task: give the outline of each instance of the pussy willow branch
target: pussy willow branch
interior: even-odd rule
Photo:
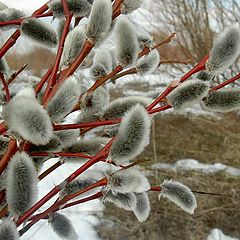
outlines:
[[[1,48],[0,51],[0,59],[4,56],[9,49],[15,44],[17,40],[20,36],[20,31],[18,30],[16,30],[9,38]],[[38,15],[43,13],[48,10],[48,5],[46,4],[45,3],[42,7],[35,11],[32,15],[32,17],[34,17]]]
[[[70,26],[73,14],[69,11],[68,5],[66,0],[61,0],[62,2],[63,7],[65,16],[66,17],[66,21],[64,25],[63,30],[59,44],[57,53],[50,78],[48,81],[48,84],[45,93],[44,92],[43,103],[46,99],[46,98],[51,91],[56,82],[57,74],[59,67],[63,51],[65,41],[70,28]]]
[[[113,141],[113,139],[107,144],[106,144],[104,148],[99,151],[96,155],[83,165],[74,172],[67,178],[58,185],[56,186],[47,194],[40,200],[27,211],[22,215],[19,217],[17,222],[16,223],[18,226],[24,222],[26,220],[35,212],[42,206],[59,192],[64,186],[72,181],[82,173],[92,166],[93,165],[98,162],[102,159],[106,157],[111,146]]]

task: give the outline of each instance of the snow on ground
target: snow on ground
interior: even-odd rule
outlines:
[[[236,177],[240,177],[240,169],[229,166],[219,163],[210,164],[200,163],[199,161],[191,159],[182,159],[184,160],[179,160],[175,163],[171,164],[165,163],[157,163],[152,165],[153,168],[158,169],[166,169],[174,171],[190,171],[190,170],[202,172],[207,174],[211,173],[215,173],[220,171],[232,176]]]
[[[207,239],[208,240],[240,240],[237,238],[233,238],[229,236],[226,236],[221,230],[216,228],[217,229],[213,229],[210,233]]]

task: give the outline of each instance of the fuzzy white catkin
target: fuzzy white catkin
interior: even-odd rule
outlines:
[[[136,105],[127,112],[124,116],[120,125],[117,136],[112,145],[110,149],[110,154],[109,158],[113,160],[116,164],[120,164],[125,163],[132,160],[140,154],[149,143],[150,131],[151,123],[151,119],[144,107],[140,105]]]
[[[107,143],[108,139],[106,138],[98,137],[94,137],[96,138],[86,139],[82,138],[77,140],[74,144],[64,150],[65,152],[70,153],[84,153],[90,155],[95,155],[99,150],[103,148],[103,146]],[[79,157],[65,157],[66,162],[79,162],[79,160],[86,160]]]
[[[24,12],[21,11],[13,8],[5,8],[1,10],[0,11],[0,22],[5,22],[18,19],[23,17],[25,16]],[[11,29],[17,27],[17,25],[6,25],[8,26],[4,26],[0,27],[1,30],[6,31]]]
[[[57,35],[53,28],[49,25],[46,23],[36,18],[28,18],[24,20],[23,21],[20,28],[20,30],[21,34],[27,37],[28,37],[37,43],[38,43],[45,47],[54,47],[56,46],[58,41],[57,39]]]
[[[237,23],[227,28],[219,35],[215,41],[212,49],[209,56],[209,59],[206,64],[206,68],[211,74],[218,75],[220,74],[231,66],[240,54],[240,30],[239,23]]]
[[[52,99],[51,99],[46,108],[52,120],[57,122],[63,119],[67,114],[71,112],[71,111],[77,103],[80,93],[80,87],[75,77],[73,76],[68,77],[65,81],[60,87]]]
[[[70,146],[76,142],[78,137],[79,137],[80,133],[79,129],[74,129],[70,130],[65,130],[59,131],[55,131],[54,134],[59,137],[64,147],[68,147]]]
[[[86,97],[81,104],[81,109],[83,109],[85,111],[90,111],[93,113],[101,113],[105,107],[109,104],[110,99],[110,95],[108,89],[104,88],[106,87],[100,86],[102,87],[97,88],[94,92],[89,95],[86,96]]]
[[[193,214],[195,209],[196,209],[197,205],[196,199],[190,188],[189,188],[185,185],[182,184],[182,183],[170,180],[165,180],[161,185],[161,191],[159,195],[159,199],[160,199],[162,195],[165,198],[167,198],[181,208],[181,209],[190,214]]]
[[[122,4],[121,11],[124,14],[128,14],[134,11],[140,7],[144,0],[124,0]]]
[[[112,194],[119,193],[125,193],[134,192],[139,193],[144,192],[150,189],[150,185],[148,180],[145,175],[141,172],[135,169],[128,169],[124,170],[119,170],[109,177],[107,187],[109,189],[114,193]]]
[[[18,240],[19,238],[19,234],[16,226],[14,222],[10,220],[3,220],[3,221],[0,225],[0,240]]]
[[[138,33],[137,36],[138,41],[140,49],[143,49],[145,47],[151,48],[153,45],[153,38],[150,34],[146,33]]]
[[[122,67],[124,67],[130,64],[134,64],[136,61],[138,57],[138,55],[140,51],[138,42],[137,37],[137,35],[133,26],[126,18],[122,17],[117,22],[115,27],[116,39],[116,44],[117,56],[119,63]]]
[[[3,56],[0,60],[0,72],[4,74],[7,74],[9,70],[9,67],[7,62],[5,58]]]
[[[54,213],[49,215],[49,219],[48,221],[53,230],[61,239],[68,240],[77,240],[78,238],[78,236],[75,230],[73,225],[67,217],[62,214],[58,213]]]
[[[184,109],[193,105],[199,102],[200,102],[201,99],[207,95],[210,88],[207,82],[206,82],[196,79],[192,80],[189,80],[184,82],[180,85],[175,88],[167,97],[168,101],[173,107],[176,110],[184,110]]]
[[[90,41],[94,44],[95,44],[104,39],[104,38],[109,31],[111,26],[112,20],[112,9],[111,0],[97,0],[93,2],[92,8],[87,26],[86,34],[89,40]]]
[[[32,159],[24,152],[17,152],[11,159],[7,171],[7,192],[6,190],[7,201],[10,211],[13,214],[21,215],[23,213],[33,205],[37,198],[37,185],[38,181],[37,174]]]
[[[109,51],[107,50],[100,50],[98,51],[97,51],[93,59],[93,64],[90,70],[90,74],[95,78],[98,78],[106,76],[112,69],[112,57]]]
[[[91,4],[86,0],[67,0],[68,7],[70,11],[71,12],[72,12],[74,17],[84,17],[86,16],[90,13],[91,9]],[[48,5],[50,10],[52,10],[54,17],[58,18],[60,19],[65,18],[64,11],[61,0],[52,0]]]
[[[146,221],[149,215],[151,208],[150,209],[150,204],[148,196],[149,195],[145,192],[141,193],[137,193],[135,194],[137,201],[137,203],[134,209],[133,210],[134,213],[139,222],[143,222]]]
[[[201,72],[197,74],[196,78],[201,80],[204,81],[211,81],[214,77],[214,75],[210,73],[209,73],[206,71],[201,71]]]
[[[215,91],[211,92],[206,98],[205,97],[201,103],[202,106],[205,110],[213,112],[228,112],[235,111],[240,109],[240,88],[225,88],[227,89],[222,89]]]
[[[50,140],[46,145],[39,145],[41,146],[31,145],[30,147],[30,151],[33,152],[60,152],[62,150],[63,146],[63,144],[61,140],[58,136],[54,135],[53,136]]]
[[[7,137],[1,136],[0,137],[0,155],[4,155],[5,152],[8,146],[9,140]]]
[[[129,110],[134,106],[138,104],[143,105],[141,106],[147,107],[152,101],[152,99],[147,97],[139,96],[126,96],[128,97],[124,97],[113,100],[115,101],[110,102],[109,106],[106,107],[104,111],[103,118],[107,120],[115,118],[120,118]]]
[[[60,67],[68,67],[74,60],[81,51],[84,44],[86,40],[86,36],[83,30],[83,28],[82,26],[78,26],[68,33],[64,46],[63,52],[60,65],[62,66]]]
[[[137,204],[137,200],[135,194],[133,193],[124,193],[126,194],[120,193],[114,193],[113,195],[112,191],[105,191],[107,192],[103,192],[103,203],[110,202],[116,205],[116,206],[125,210],[132,211],[136,205]]]
[[[158,50],[153,50],[147,55],[141,58],[137,61],[136,67],[139,74],[147,74],[151,73],[156,70],[160,62],[160,56]]]
[[[43,106],[39,104],[34,95],[34,91],[33,93],[31,89],[28,93],[28,89],[22,91],[11,100],[3,109],[3,117],[6,123],[10,130],[15,132],[25,139],[36,145],[43,145],[47,144],[50,140],[52,136],[53,132],[51,120]]]

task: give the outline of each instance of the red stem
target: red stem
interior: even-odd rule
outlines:
[[[79,157],[83,158],[90,159],[93,157],[86,154],[79,153],[75,153],[59,152],[52,152],[54,153],[48,152],[33,152],[29,154],[31,155],[29,156],[39,157],[43,157],[47,156],[54,157]]]
[[[9,102],[11,98],[11,97],[8,85],[5,80],[4,76],[0,71],[0,78],[2,82],[3,86],[4,89],[6,94],[6,98],[7,102]]]
[[[52,67],[50,67],[41,80],[36,86],[35,89],[36,94],[38,94],[41,90],[46,82],[50,76],[52,71]]]

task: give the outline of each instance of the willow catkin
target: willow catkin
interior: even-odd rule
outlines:
[[[170,180],[165,180],[161,185],[161,191],[159,195],[159,199],[160,199],[162,195],[165,198],[167,198],[178,206],[183,210],[188,213],[193,214],[195,209],[196,209],[197,205],[196,199],[194,195],[191,190],[191,189],[179,182],[174,181]]]
[[[146,55],[138,60],[136,64],[136,68],[138,73],[141,74],[147,74],[151,73],[156,70],[158,66],[160,63],[160,56],[158,50],[153,50],[147,55]]]
[[[67,114],[71,112],[71,111],[77,103],[80,93],[80,87],[75,77],[73,76],[68,77],[65,81],[60,87],[54,96],[49,102],[46,109],[52,120],[57,122],[63,119]]]
[[[95,90],[95,91],[88,95],[86,97],[82,102],[81,105],[81,109],[85,111],[90,111],[93,113],[101,113],[105,107],[109,104],[110,99],[110,95],[108,89],[107,89],[103,86],[100,87]]]
[[[112,194],[119,193],[126,193],[133,192],[140,193],[149,190],[150,186],[149,182],[145,175],[141,172],[137,170],[133,169],[128,169],[124,170],[124,169],[116,172],[109,177],[107,187],[109,189],[114,193]]]
[[[209,73],[206,71],[202,71],[198,73],[196,77],[198,79],[204,81],[211,81],[215,76],[214,75]]]
[[[124,14],[128,14],[134,11],[140,7],[144,0],[124,0],[121,7],[121,12]]]
[[[18,240],[19,238],[19,234],[16,226],[14,222],[10,220],[3,220],[3,221],[0,225],[0,240]]]
[[[98,0],[93,2],[91,13],[90,12],[89,20],[87,25],[86,34],[89,40],[90,41],[94,44],[98,43],[99,42],[104,39],[104,38],[109,31],[111,26],[112,20],[112,9],[111,0]]]
[[[153,46],[153,37],[150,35],[146,33],[137,33],[137,38],[139,45],[139,46],[141,50],[145,48],[145,47],[150,48]]]
[[[78,236],[75,230],[73,225],[69,219],[64,215],[59,213],[53,213],[49,215],[49,217],[48,221],[50,225],[53,230],[61,239],[70,240],[77,240],[78,238]]]
[[[120,164],[125,163],[132,160],[140,154],[149,143],[151,119],[144,107],[140,105],[136,105],[129,110],[124,116],[120,125],[117,136],[112,145],[110,149],[109,158],[113,160],[116,164]]]
[[[206,68],[210,73],[214,75],[218,75],[220,74],[231,66],[240,54],[240,28],[238,23],[232,25],[227,28],[218,36],[213,45],[212,49],[210,53],[209,58],[206,64]]]
[[[72,12],[74,17],[83,17],[88,16],[91,10],[91,4],[86,0],[67,0],[67,3],[69,11]],[[49,8],[53,13],[54,17],[58,18],[60,19],[65,18],[64,11],[61,0],[53,0],[48,3]]]
[[[225,89],[221,89],[216,91],[211,92],[207,97],[205,97],[201,103],[202,106],[205,110],[213,112],[228,112],[235,111],[240,109],[240,88],[229,88]]]
[[[137,201],[136,205],[133,210],[134,214],[140,223],[146,221],[149,215],[151,208],[150,209],[150,204],[149,200],[148,195],[146,192],[141,192],[143,193],[135,193],[135,194]]]
[[[53,132],[52,124],[49,116],[43,106],[39,104],[35,96],[34,90],[27,89],[22,91],[13,98],[3,109],[3,117],[7,125],[10,130],[17,133],[24,139],[36,145],[43,145],[47,144],[50,140],[52,136]]]
[[[9,71],[9,67],[7,62],[5,58],[3,56],[0,60],[0,73],[7,74]]]
[[[54,135],[53,135],[49,142],[45,145],[35,146],[37,145],[31,145],[30,148],[30,152],[60,152],[62,150],[63,146],[63,144],[61,140],[58,136]]]
[[[108,142],[108,138],[96,137],[95,138],[87,139],[82,138],[78,139],[76,143],[75,143],[69,147],[64,149],[64,152],[69,153],[83,153],[94,156],[99,150],[103,148],[103,146]],[[80,157],[66,157],[64,158],[66,162],[79,162],[79,160],[86,160]]]
[[[193,105],[200,102],[201,99],[207,95],[210,88],[209,87],[208,83],[205,82],[197,79],[193,79],[195,80],[189,80],[184,82],[173,90],[167,97],[168,101],[173,107],[176,110],[184,110],[184,109]]]
[[[24,20],[23,19],[20,29],[21,34],[27,37],[28,37],[37,43],[38,43],[45,47],[55,47],[57,44],[57,35],[53,28],[51,27],[46,23],[36,18],[28,18]]]
[[[9,138],[2,136],[0,136],[0,155],[4,155],[4,154],[7,149],[9,141]]]
[[[60,65],[61,65],[62,69],[64,67],[68,67],[74,60],[81,51],[84,44],[86,40],[86,36],[85,34],[82,26],[78,26],[68,33],[68,34],[65,41],[63,52]]]
[[[128,66],[130,64],[134,64],[136,61],[138,57],[139,51],[139,46],[137,38],[137,35],[133,26],[130,22],[130,21],[125,18],[120,18],[117,22],[115,28],[116,40],[116,44],[117,56],[119,63],[122,67]]]
[[[116,206],[125,210],[132,211],[136,205],[137,201],[136,197],[134,193],[124,193],[126,194],[120,193],[114,193],[114,195],[112,191],[103,191],[103,197],[102,199],[104,203],[109,202],[110,202],[116,205]]]
[[[116,118],[120,118],[128,111],[134,106],[138,104],[142,105],[143,107],[147,107],[152,101],[152,99],[147,97],[141,96],[128,96],[126,97],[118,98],[111,102],[110,102],[109,106],[106,107],[103,114],[103,118],[107,120],[113,119]]]
[[[5,22],[13,20],[16,20],[24,17],[25,15],[25,13],[19,10],[12,8],[5,8],[1,10],[0,11],[0,22]],[[11,24],[12,25],[2,26],[0,28],[1,30],[6,31],[11,29],[14,28],[18,27],[17,25]]]
[[[20,215],[32,206],[35,202],[37,198],[37,185],[38,181],[37,174],[32,159],[24,152],[17,152],[11,159],[7,171],[7,191],[6,189],[7,202],[11,213],[15,215]]]
[[[106,76],[112,69],[112,57],[109,51],[105,50],[101,50],[97,51],[93,59],[93,64],[90,69],[90,73],[92,77],[96,78],[100,78]]]
[[[69,129],[71,130],[67,130],[55,131],[54,134],[59,137],[64,147],[68,147],[75,143],[76,142],[78,137],[80,136],[80,132],[79,129]]]

